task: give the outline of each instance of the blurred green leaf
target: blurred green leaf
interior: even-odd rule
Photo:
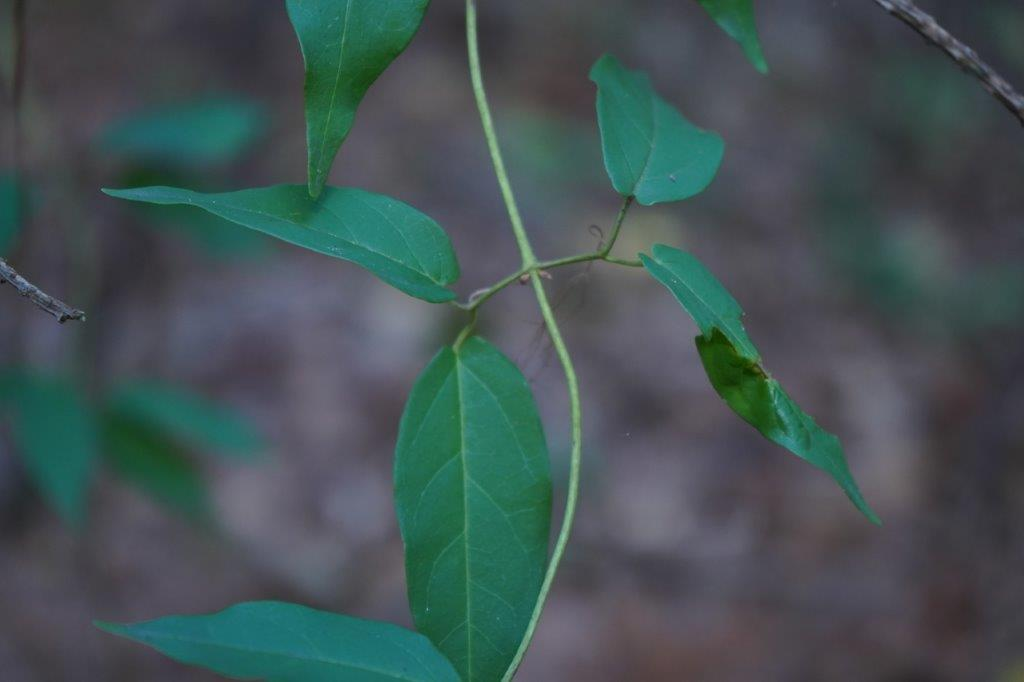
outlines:
[[[234,679],[261,680],[268,682],[322,682],[346,680],[365,682],[405,681],[410,682],[458,682],[459,678],[449,662],[423,636],[389,624],[356,619],[291,604],[272,602],[255,602],[237,605],[214,615],[172,617],[131,625],[96,623],[103,630],[150,646],[179,662],[204,668]]]
[[[104,453],[110,466],[121,478],[134,485],[158,502],[194,521],[204,521],[212,517],[208,494],[200,471],[178,446],[163,433],[149,425],[128,419],[115,412],[104,416],[102,435]]]
[[[710,184],[719,169],[724,151],[724,142],[717,134],[696,127],[656,94],[646,73],[627,71],[615,57],[606,54],[593,67],[590,77],[598,86],[597,108],[606,168],[616,191],[626,197],[633,196],[643,205],[682,200],[700,193]]]
[[[697,0],[709,14],[730,37],[741,45],[746,56],[759,72],[764,74],[768,73],[768,66],[762,50],[757,31],[753,0]]]
[[[127,116],[110,124],[100,137],[100,145],[106,153],[120,155],[135,162],[147,162],[177,166],[200,166],[228,163],[243,155],[267,130],[267,114],[261,106],[238,98],[216,97],[207,99],[154,108]]]
[[[411,42],[423,19],[429,0],[287,0],[287,10],[300,42],[305,62],[305,101],[309,165],[308,174],[309,194],[316,199],[324,189],[335,156],[351,130],[357,109],[369,88]]]
[[[159,430],[179,442],[201,449],[207,449],[245,459],[251,459],[264,449],[263,440],[252,424],[231,410],[190,392],[154,382],[134,382],[121,385],[113,391],[108,404],[110,410],[120,416]]]
[[[758,353],[751,343],[741,323],[742,310],[721,283],[692,255],[663,245],[653,247],[653,258],[642,253],[640,257],[650,274],[672,292],[694,319],[703,334],[695,341],[712,386],[734,411],[767,438],[828,473],[846,493],[855,506],[872,522],[879,523],[878,518],[865,501],[848,467],[842,447],[837,437],[821,429],[812,418],[802,411],[763,367]]]
[[[565,200],[567,188],[587,189],[605,180],[600,145],[595,141],[591,128],[572,119],[553,116],[546,112],[531,110],[517,110],[502,122],[517,143],[508,147],[507,154],[511,173],[530,185],[530,191],[523,200],[535,202],[539,211]]]
[[[20,188],[16,182],[14,177],[10,175],[0,175],[0,257],[4,257],[13,247],[21,227],[22,213],[27,208]]]
[[[124,190],[103,190],[112,197],[163,205],[176,204],[195,206],[244,226],[322,254],[353,262],[367,269],[389,284],[410,295],[434,303],[443,303],[454,299],[455,295],[447,286],[459,278],[459,267],[448,236],[435,221],[408,205],[388,197],[352,188],[329,188],[320,200],[312,200],[303,187],[291,184],[224,194],[204,194],[164,186]]]
[[[873,78],[871,102],[876,103],[879,108],[878,120],[897,124],[901,134],[908,135],[920,151],[916,162],[925,170],[936,164],[947,166],[955,154],[962,154],[964,149],[983,129],[983,124],[996,115],[984,92],[976,86],[970,77],[955,69],[950,69],[942,59],[906,55],[887,59],[871,70]],[[928,152],[923,158],[921,152]]]
[[[994,35],[998,47],[1017,68],[1024,68],[1024,42],[1021,38],[1024,33],[1024,9],[1019,2],[1014,1],[1009,3],[986,3],[981,9],[984,13],[986,29]]]
[[[827,255],[835,269],[854,287],[856,293],[893,323],[921,338],[934,334],[960,341],[1003,328],[1016,328],[1024,324],[1024,269],[1019,258],[992,264],[968,265],[943,230],[925,217],[894,219],[883,215],[884,208],[878,205],[871,179],[881,172],[873,138],[854,129],[835,131],[821,155],[820,166],[816,173],[816,223],[820,228]]]
[[[934,309],[944,309],[954,325],[954,331],[964,335],[988,333],[1000,328],[1018,328],[1024,325],[1024,266],[1019,262],[984,267],[954,279],[948,286],[935,292]]]
[[[0,396],[11,418],[14,443],[24,462],[27,472],[46,500],[70,526],[80,528],[86,520],[88,494],[98,456],[98,427],[96,416],[76,387],[65,378],[45,376],[26,370],[9,370],[0,375]]]
[[[530,388],[518,368],[497,349],[477,336],[456,349],[444,348],[416,381],[402,418],[395,462],[395,497],[399,523],[406,550],[406,568],[409,599],[417,630],[429,636],[466,680],[499,680],[514,657],[531,617],[547,563],[552,490],[548,452],[542,426]]]

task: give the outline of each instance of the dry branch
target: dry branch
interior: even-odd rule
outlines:
[[[882,8],[909,26],[935,46],[941,49],[966,71],[977,78],[987,90],[1024,124],[1024,97],[1011,84],[980,58],[977,52],[953,36],[946,30],[929,14],[922,10],[909,0],[873,0]]]
[[[85,312],[73,308],[44,292],[23,277],[0,257],[0,284],[9,283],[14,287],[16,291],[40,308],[53,316],[61,323],[71,320],[85,321],[86,317]]]

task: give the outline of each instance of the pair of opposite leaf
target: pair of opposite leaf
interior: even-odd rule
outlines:
[[[282,682],[317,679],[410,680],[498,680],[506,673],[528,626],[548,559],[552,488],[546,440],[529,384],[515,365],[490,343],[476,336],[441,350],[416,382],[402,418],[395,458],[395,504],[404,544],[410,605],[417,632],[280,603],[245,603],[211,616],[175,617],[129,626],[101,625],[109,631],[143,642],[185,663],[203,666],[228,676]],[[134,200],[195,205],[240,224],[327,255],[355,262],[404,292],[436,304],[450,300],[459,269],[448,238],[436,223],[399,201],[359,190],[327,188],[316,201],[304,187],[286,186],[209,196],[170,188],[152,188],[113,193]],[[764,435],[831,474],[861,510],[874,519],[851,478],[837,438],[821,430],[768,375],[741,325],[739,306],[713,276],[690,255],[663,245],[641,258],[650,274],[671,290],[701,328],[698,348],[712,384],[729,405]],[[720,137],[694,126],[655,93],[646,75],[628,71],[611,56],[597,62],[590,76],[598,87],[598,113],[606,167],[616,191],[645,205],[685,199],[701,192],[716,175],[725,148]],[[366,81],[357,81],[352,92],[334,90],[348,81],[320,76],[306,88],[312,189],[325,176],[324,153],[347,134],[354,108],[345,106],[338,112],[310,111],[330,88],[328,102],[359,102]],[[323,40],[343,54],[348,23],[364,7],[357,3],[288,3],[301,39],[305,20],[317,18],[335,31]],[[336,64],[330,50],[302,39],[308,70]],[[331,121],[342,122],[331,139],[315,134]],[[304,13],[323,6],[335,8],[327,17]],[[403,3],[381,3],[384,12]]]

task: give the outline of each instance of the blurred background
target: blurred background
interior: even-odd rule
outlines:
[[[886,526],[869,526],[825,475],[765,441],[733,415],[711,390],[692,343],[697,329],[665,290],[640,272],[599,265],[556,271],[551,285],[585,391],[585,478],[576,532],[521,680],[1024,681],[1024,132],[1017,121],[947,58],[867,0],[759,2],[760,33],[772,74],[763,78],[694,2],[687,0],[482,2],[482,37],[489,89],[529,229],[542,258],[594,248],[593,224],[608,229],[619,204],[603,172],[588,68],[606,50],[651,73],[658,90],[700,126],[716,129],[728,142],[724,168],[708,192],[683,204],[633,211],[622,239],[623,254],[659,241],[692,250],[727,284],[748,312],[747,327],[773,372],[819,422],[842,437],[853,472]],[[27,398],[0,422],[0,677],[6,682],[216,679],[91,628],[92,618],[132,622],[172,613],[209,613],[243,600],[278,599],[409,625],[400,543],[391,500],[392,451],[405,396],[422,367],[462,324],[459,314],[406,297],[356,267],[275,243],[188,209],[148,210],[106,198],[99,188],[162,183],[219,191],[305,180],[301,57],[282,2],[49,0],[29,5],[22,183],[11,180],[11,101],[5,98],[0,177],[0,252],[38,284],[89,312],[88,324],[61,327],[3,287],[0,291],[0,373],[41,406],[62,399],[98,446],[87,496],[68,493],[67,470],[55,472],[45,496],[32,483],[42,447],[81,447],[52,437],[57,426]],[[407,200],[449,231],[463,266],[462,296],[515,270],[519,262],[488,161],[467,81],[461,1],[435,0],[416,42],[369,93],[331,179]],[[486,307],[482,330],[524,368],[542,406],[561,498],[567,472],[568,436],[565,388],[530,292],[513,287]],[[933,1],[925,7],[1019,86],[1024,84],[1024,6],[1017,0]],[[10,0],[1,0],[0,50],[10,79]]]

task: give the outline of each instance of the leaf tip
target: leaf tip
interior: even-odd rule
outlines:
[[[94,627],[106,633],[118,636],[127,636],[128,628],[126,625],[100,620],[93,620],[92,623]]]
[[[106,195],[113,198],[131,201],[148,201],[147,191],[155,188],[141,187],[136,188],[126,188],[122,189],[102,188],[101,192]]]
[[[883,527],[883,523],[881,519],[867,503],[862,497],[858,500],[854,500],[855,505],[868,520],[871,523],[877,527]]]
[[[595,61],[589,73],[589,79],[595,83],[600,76],[600,72],[608,68],[616,65],[620,65],[620,63],[616,57],[610,53],[605,53]]]
[[[869,522],[878,527],[882,527],[883,523],[880,518],[869,505],[851,474],[847,470],[847,480],[836,479],[850,500],[856,508]]]
[[[755,38],[754,40],[748,43],[742,43],[744,53],[751,65],[762,75],[768,75],[770,70],[759,39]]]

